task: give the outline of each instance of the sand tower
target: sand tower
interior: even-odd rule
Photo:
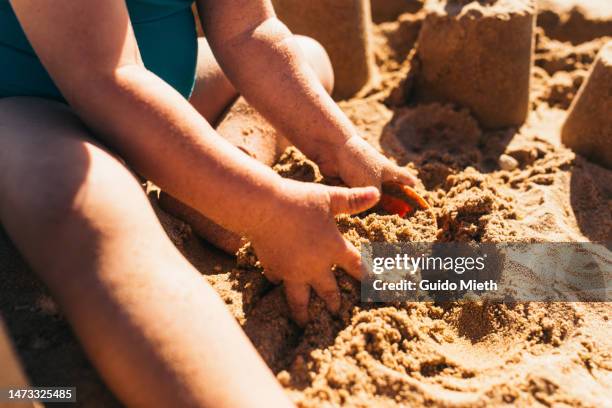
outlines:
[[[470,109],[483,127],[492,128],[521,125],[527,117],[529,105],[529,87],[534,41],[535,7],[532,0],[433,0],[425,4],[427,15],[420,32],[415,62],[419,67],[415,84],[415,99],[423,101],[453,102]]]
[[[600,51],[591,69],[588,77],[581,87],[570,107],[568,115],[562,129],[562,142],[573,150],[598,163],[612,169],[612,41],[609,41]]]

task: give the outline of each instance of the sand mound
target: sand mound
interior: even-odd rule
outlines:
[[[525,402],[534,403],[542,398],[534,378],[525,377],[510,379],[509,372],[526,369],[528,359],[544,360],[547,353],[562,346],[580,323],[580,314],[570,305],[556,305],[551,309],[541,304],[496,305],[481,303],[442,305],[411,303],[373,309],[355,308],[348,326],[336,335],[334,343],[330,345],[320,344],[314,331],[305,333],[306,339],[297,347],[299,353],[290,369],[279,374],[279,379],[294,390],[303,390],[296,396],[302,406],[319,406],[324,402],[354,406],[432,405],[437,406],[477,405],[485,401],[498,404]],[[571,397],[561,393],[548,397],[552,401],[572,401]]]

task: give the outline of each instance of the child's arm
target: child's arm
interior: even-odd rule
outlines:
[[[342,238],[333,221],[333,216],[339,212],[354,212],[364,210],[376,202],[378,195],[370,189],[350,190],[294,182],[281,178],[269,168],[244,154],[217,134],[214,130],[181,95],[143,66],[124,1],[66,0],[43,2],[32,0],[11,0],[12,5],[35,51],[71,106],[97,136],[121,155],[129,165],[169,193],[229,230],[250,237],[265,265],[273,267],[273,274],[287,274],[286,282],[291,306],[300,320],[305,318],[308,288],[312,286],[333,309],[337,309],[339,296],[330,268],[332,264],[340,264],[357,277],[360,272],[359,252]]]
[[[393,179],[413,185],[413,178],[404,169],[400,169],[360,138],[350,121],[327,93],[308,64],[290,31],[276,16],[269,0],[198,0],[203,26],[212,49],[221,66],[238,91],[284,135],[309,157],[317,162],[325,175],[339,176],[350,186],[369,185],[379,187],[382,181]]]

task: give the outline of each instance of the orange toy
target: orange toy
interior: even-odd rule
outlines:
[[[386,212],[399,215],[400,217],[411,216],[417,209],[424,210],[430,209],[429,204],[414,190],[409,186],[393,181],[387,181],[382,184],[382,193],[379,205]]]

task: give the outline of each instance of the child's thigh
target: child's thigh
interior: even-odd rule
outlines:
[[[152,243],[162,242],[167,247],[166,237],[139,182],[119,160],[92,139],[86,128],[66,105],[35,98],[6,98],[0,101],[0,221],[26,259],[39,273],[52,274],[60,270],[64,273],[94,261],[101,248],[111,242],[128,245],[136,237],[145,237]]]

